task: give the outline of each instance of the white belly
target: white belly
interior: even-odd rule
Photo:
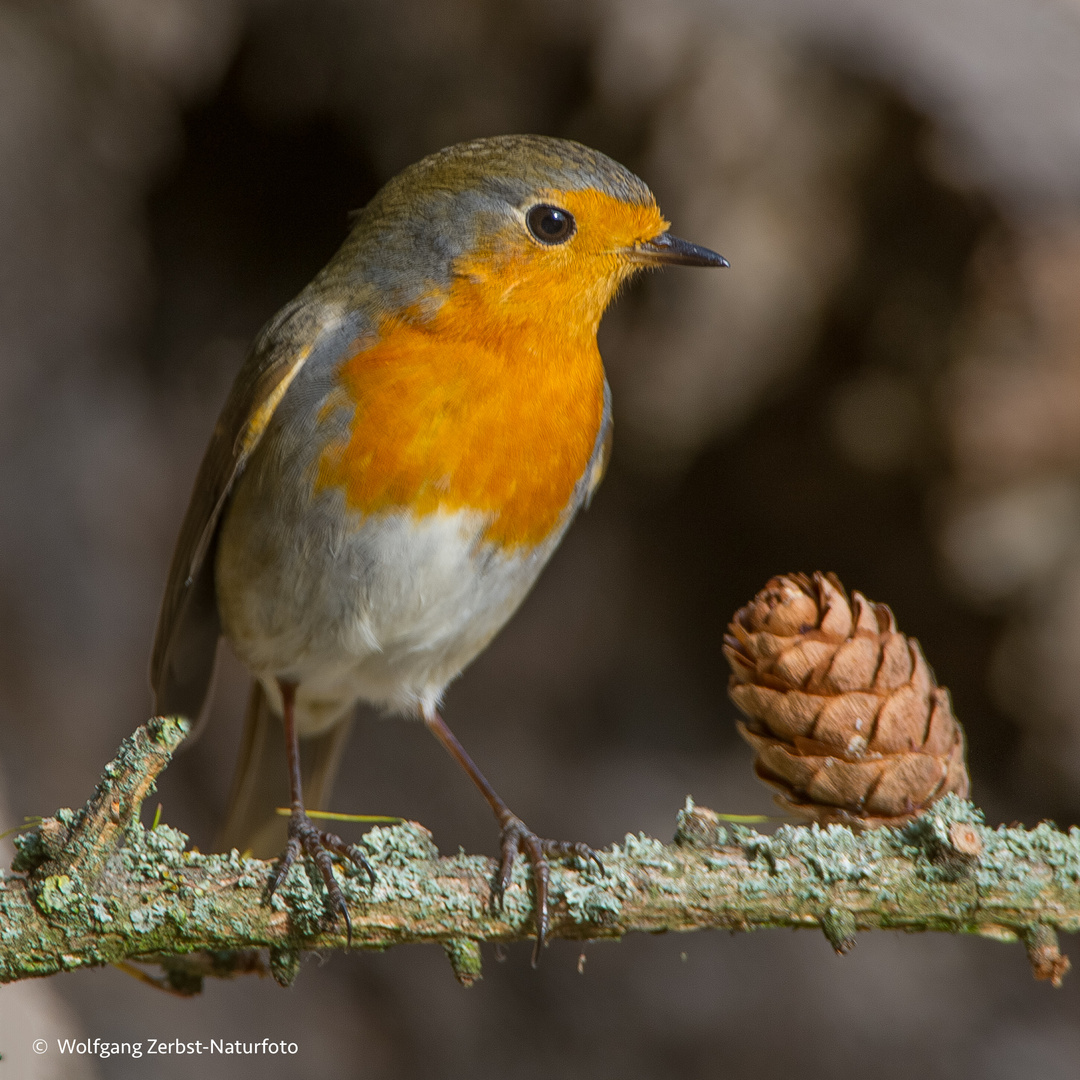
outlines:
[[[272,701],[279,701],[276,678],[298,682],[297,721],[302,734],[312,735],[336,722],[357,700],[412,714],[436,703],[450,681],[480,652],[522,601],[562,534],[559,528],[538,550],[508,553],[481,539],[486,518],[474,512],[437,513],[417,520],[405,512],[362,518],[342,506],[340,493],[324,492],[299,520],[279,503],[272,511],[260,497],[260,484],[243,482],[233,496],[220,536],[216,567],[218,602],[224,631],[240,658],[265,685]]]

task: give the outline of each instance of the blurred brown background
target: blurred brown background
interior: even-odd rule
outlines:
[[[12,819],[83,802],[121,738],[147,716],[146,665],[160,588],[195,469],[229,383],[255,330],[317,270],[343,237],[347,215],[400,167],[453,140],[528,130],[583,139],[628,164],[653,186],[678,233],[725,253],[730,272],[651,276],[622,298],[601,331],[618,421],[612,472],[518,616],[448,695],[447,718],[518,812],[542,833],[605,845],[639,829],[667,838],[685,794],[725,812],[769,811],[733,725],[720,646],[727,618],[777,571],[825,569],[895,609],[903,630],[918,636],[968,731],[975,793],[992,822],[1080,816],[1080,3],[1060,0],[388,0],[0,0],[0,760]],[[201,999],[180,1002],[108,969],[0,991],[0,1076],[410,1078],[908,1077],[1058,1080],[1080,1071],[1080,975],[1056,992],[1032,981],[1020,948],[941,936],[868,935],[841,961],[818,933],[635,938],[585,949],[557,941],[534,972],[525,946],[487,960],[483,983],[462,992],[436,948],[308,960],[292,991],[254,980],[209,986]],[[444,849],[496,850],[489,811],[420,725],[361,717],[335,798],[341,809],[398,814],[425,822]],[[223,807],[246,686],[235,664],[225,672],[212,729],[162,780],[164,818],[207,845]],[[21,1044],[58,1027],[108,1039],[294,1039],[297,1059],[35,1060]]]

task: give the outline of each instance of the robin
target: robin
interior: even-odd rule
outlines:
[[[622,284],[639,270],[665,265],[726,266],[722,256],[671,235],[649,187],[617,162],[578,143],[539,136],[507,136],[464,142],[431,155],[391,179],[358,215],[341,249],[315,279],[263,328],[236,378],[202,461],[171,564],[154,643],[151,676],[158,713],[201,718],[207,710],[219,638],[223,635],[254,678],[221,846],[281,856],[268,885],[272,895],[302,851],[318,864],[332,909],[351,927],[331,856],[344,856],[374,877],[360,849],[316,828],[305,811],[324,802],[358,701],[422,720],[485,796],[501,828],[501,856],[493,893],[501,898],[519,852],[531,863],[538,955],[548,927],[548,857],[593,854],[583,845],[543,840],[509,809],[439,715],[444,690],[510,618],[603,476],[611,446],[611,401],[596,338],[601,315]],[[287,824],[273,812],[285,800],[292,809]]]

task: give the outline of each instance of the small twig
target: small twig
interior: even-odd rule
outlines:
[[[1043,924],[1037,924],[1026,929],[1023,938],[1034,976],[1038,980],[1050,981],[1055,988],[1060,988],[1064,977],[1071,968],[1071,964],[1068,958],[1061,954],[1055,929]]]

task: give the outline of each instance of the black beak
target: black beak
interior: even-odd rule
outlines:
[[[711,250],[674,236],[666,231],[651,240],[637,244],[629,254],[636,260],[651,265],[669,264],[691,266],[716,267],[726,267],[730,265],[725,258]]]

